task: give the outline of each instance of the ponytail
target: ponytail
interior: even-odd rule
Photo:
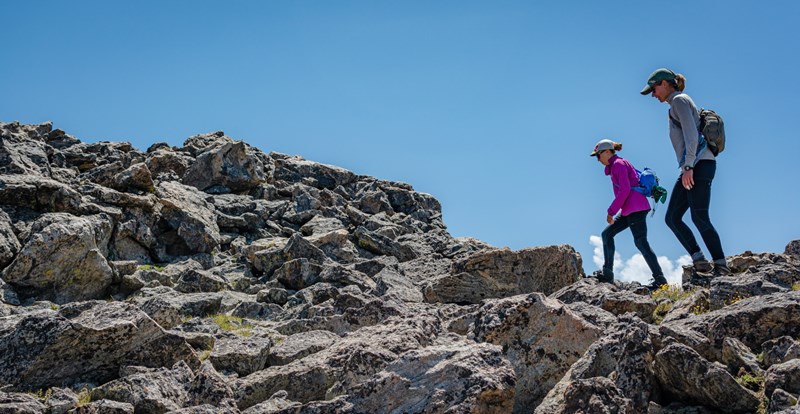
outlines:
[[[614,147],[613,145],[614,151],[620,151],[622,148],[622,144],[617,142],[614,142]]]
[[[685,84],[686,80],[685,76],[681,74],[677,74],[675,80],[675,86],[677,91],[683,92],[685,88]]]

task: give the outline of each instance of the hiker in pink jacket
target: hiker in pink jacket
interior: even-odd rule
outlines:
[[[615,152],[622,149],[622,145],[606,139],[599,141],[590,155],[596,157],[605,167],[605,174],[611,176],[615,198],[607,211],[607,221],[608,225],[602,233],[604,256],[604,263],[602,271],[595,272],[599,280],[606,283],[614,283],[613,266],[615,249],[614,236],[626,229],[630,228],[633,235],[635,245],[644,257],[652,273],[653,281],[649,287],[654,290],[667,283],[655,254],[651,248],[647,239],[647,229],[646,216],[651,207],[647,197],[632,188],[639,186],[639,176],[634,167],[626,160],[618,156]]]

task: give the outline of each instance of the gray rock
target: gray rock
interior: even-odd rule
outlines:
[[[269,276],[286,262],[297,259],[304,259],[312,264],[319,265],[325,262],[326,258],[325,254],[319,249],[299,234],[295,234],[287,240],[283,239],[270,239],[259,243],[258,247],[251,249],[248,257],[256,270]],[[260,250],[255,250],[265,245],[265,242],[267,247]]]
[[[657,379],[662,388],[679,401],[695,401],[702,405],[733,413],[748,413],[755,412],[760,402],[755,394],[738,384],[735,378],[719,365],[711,363],[689,347],[678,343],[673,343],[658,352],[655,357],[654,371]]]
[[[788,361],[778,364],[772,366],[767,369],[764,386],[765,391],[765,395],[772,395],[775,390],[779,388],[794,395],[800,395],[800,359],[793,359]]]
[[[764,342],[761,347],[763,354],[763,364],[767,367],[785,362],[791,359],[800,358],[800,341],[795,340],[789,336],[784,336]]]
[[[319,216],[314,217],[300,228],[301,233],[305,236],[320,236],[329,233],[345,229],[345,227],[341,220],[335,218],[331,218]]]
[[[156,189],[156,193],[162,206],[161,213],[165,223],[170,229],[161,235],[165,255],[174,256],[190,255],[196,253],[209,253],[219,246],[220,237],[213,206],[205,201],[203,194],[196,189],[173,182],[161,182]]]
[[[92,400],[108,399],[132,404],[136,412],[161,413],[179,409],[185,405],[189,398],[185,385],[192,380],[193,372],[185,363],[179,362],[170,368],[142,369],[137,372],[112,381],[95,388],[91,392]]]
[[[304,258],[300,258],[287,261],[273,273],[273,277],[284,285],[287,289],[298,290],[303,289],[320,281],[320,277],[323,267]]]
[[[220,277],[208,271],[192,269],[182,274],[175,285],[175,290],[186,293],[211,292],[216,292],[224,290],[230,290],[231,288],[227,281]]]
[[[425,301],[430,302],[477,303],[484,299],[505,297],[532,292],[542,292],[548,295],[579,280],[583,274],[581,257],[570,246],[554,246],[530,248],[514,251],[503,249],[477,252],[463,259],[454,261],[450,273],[431,280],[424,288]]]
[[[640,318],[646,321],[652,321],[652,316],[656,306],[655,301],[648,295],[641,295],[624,289],[620,289],[613,285],[605,283],[599,283],[596,278],[585,278],[552,294],[551,297],[565,303],[584,302],[601,308],[615,315],[621,315],[632,311]]]
[[[353,332],[332,346],[286,365],[270,367],[237,380],[234,389],[240,409],[245,409],[266,400],[279,390],[287,390],[289,399],[301,402],[307,402],[335,397],[378,372],[404,352],[422,347],[429,344],[437,328],[435,319],[418,315],[412,318],[389,318],[380,325],[366,327]]]
[[[0,412],[12,414],[42,414],[47,413],[47,407],[35,397],[33,395],[20,393],[7,393],[0,390]]]
[[[338,186],[346,186],[356,180],[356,175],[349,171],[338,167],[317,163],[305,160],[299,157],[290,157],[285,155],[274,153],[270,153],[270,157],[274,160],[275,166],[274,179],[292,182],[303,182],[313,187],[320,188],[334,189]]]
[[[84,302],[62,306],[58,312],[46,311],[24,315],[16,315],[0,319],[0,348],[5,350],[0,355],[0,382],[24,389],[34,389],[66,385],[84,382],[98,384],[114,379],[118,373],[118,367],[128,363],[152,367],[169,366],[182,359],[191,365],[199,365],[198,358],[182,338],[166,332],[143,312],[132,305],[118,302]]]
[[[10,264],[12,260],[22,247],[13,230],[11,219],[5,211],[0,210],[0,271]]]
[[[268,338],[250,337],[224,337],[217,340],[209,358],[215,369],[222,372],[234,372],[241,376],[245,376],[265,368],[272,343]]]
[[[401,262],[408,261],[417,257],[417,253],[410,247],[397,242],[387,237],[368,230],[363,227],[358,227],[354,233],[357,245],[361,248],[378,255],[388,255],[396,257]]]
[[[424,412],[508,413],[513,407],[515,388],[515,375],[511,364],[503,357],[501,348],[488,344],[476,344],[465,341],[448,345],[433,346],[407,352],[369,379],[355,387],[345,399],[360,412],[379,413]]]
[[[134,414],[135,407],[132,404],[103,399],[98,401],[93,401],[87,404],[73,409],[69,411],[69,414]]]
[[[690,295],[673,303],[671,308],[664,317],[661,323],[664,324],[679,320],[690,318],[698,314],[706,312],[710,309],[709,298],[710,300],[709,291],[706,289],[696,289],[691,291]]]
[[[78,217],[63,213],[45,214],[33,224],[31,236],[12,263],[2,273],[3,279],[16,288],[17,292],[26,297],[34,296],[40,299],[46,299],[58,303],[66,303],[71,301],[104,298],[113,279],[113,272],[105,257],[112,227],[110,219],[105,215]]]
[[[722,309],[698,315],[692,318],[662,323],[659,330],[662,337],[670,336],[691,347],[708,360],[716,361],[721,359],[722,343],[726,337],[736,338],[751,349],[759,349],[761,345],[768,340],[786,335],[793,336],[800,336],[800,292],[786,292],[744,299]]]
[[[0,175],[0,205],[5,205],[31,209],[38,212],[68,212],[77,214],[81,212],[81,197],[79,193],[65,184],[43,177],[31,175]]]
[[[150,170],[145,163],[138,163],[132,165],[116,175],[113,180],[112,188],[125,192],[137,192],[151,193],[155,192],[155,187]]]
[[[773,293],[790,291],[789,287],[782,287],[773,283],[764,280],[762,275],[754,274],[745,274],[731,276],[721,277],[713,279],[710,286],[710,305],[711,309],[719,309],[727,305],[748,297],[767,295]]]
[[[423,296],[421,290],[408,280],[408,278],[404,277],[390,267],[386,267],[375,276],[376,285],[375,289],[375,293],[380,296],[391,295],[405,302],[423,302]]]
[[[784,253],[786,255],[792,257],[796,260],[800,261],[800,240],[794,240],[787,244]]]
[[[768,413],[793,414],[800,413],[800,407],[798,404],[798,397],[778,388],[772,393],[769,399]]]
[[[50,397],[45,399],[45,404],[51,414],[65,414],[79,403],[79,397],[73,390],[66,388],[59,388],[55,387],[50,389]]]
[[[161,291],[159,294],[151,296],[144,296],[132,298],[131,302],[135,303],[143,311],[161,326],[166,329],[170,329],[181,324],[186,317],[201,317],[218,313],[220,311],[222,299],[220,295],[201,293],[195,293],[183,294],[173,291]]]
[[[514,367],[517,378],[515,399],[513,412],[520,413],[538,405],[549,391],[563,376],[572,364],[578,360],[594,341],[601,337],[601,330],[574,313],[561,303],[540,293],[535,293],[503,299],[488,300],[478,313],[474,326],[473,333],[476,340],[502,346],[506,357]]]
[[[603,396],[605,400],[621,403],[621,407],[632,412],[646,412],[650,400],[658,396],[652,368],[652,363],[656,351],[650,339],[652,333],[649,325],[632,315],[626,315],[613,325],[606,329],[607,335],[592,344],[589,348],[550,391],[535,411],[540,414],[565,411],[570,412],[566,407],[575,407],[572,399],[577,398],[585,402],[587,396],[580,393],[596,390],[598,378],[603,378],[602,383],[609,379],[613,388],[610,388],[611,395]],[[625,399],[624,404],[615,397],[620,396]]]
[[[535,414],[593,413],[616,414],[643,412],[635,410],[633,402],[625,397],[623,393],[612,380],[604,377],[594,377],[590,378],[573,380],[566,384],[563,391],[563,398],[559,400],[558,405],[548,405],[543,409],[543,404],[536,408]]]
[[[52,129],[52,123],[47,123],[36,125],[22,125],[17,122],[0,123],[0,174],[15,174],[36,175],[49,177],[51,169],[47,153],[47,146],[44,141]]]
[[[185,174],[189,167],[193,163],[193,158],[181,152],[174,151],[170,149],[159,149],[152,152],[148,152],[145,162],[153,177],[161,179],[160,177],[170,177],[176,181]]]
[[[747,346],[734,338],[726,338],[723,342],[722,355],[721,362],[727,365],[729,372],[736,374],[743,372],[748,373],[754,377],[764,377],[764,371],[760,366],[757,358]]]
[[[191,164],[183,177],[183,183],[197,188],[202,191],[218,186],[223,187],[230,191],[237,192],[246,191],[259,185],[266,180],[263,164],[259,158],[252,153],[247,144],[240,141],[234,141],[226,137],[220,138],[228,141],[223,143],[217,143],[196,156],[196,160]]]
[[[276,345],[270,349],[268,357],[268,366],[274,366],[285,365],[302,358],[325,349],[331,346],[341,338],[332,332],[319,330],[312,330],[314,331],[303,332],[288,336],[283,339],[278,340]]]
[[[308,240],[322,251],[328,257],[336,262],[346,264],[353,263],[358,257],[358,252],[355,245],[350,239],[350,235],[346,230],[342,229],[322,234],[309,236]]]

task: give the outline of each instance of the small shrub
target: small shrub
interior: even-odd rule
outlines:
[[[78,394],[78,399],[77,406],[80,407],[89,404],[91,401],[91,396],[90,392],[86,387],[82,388]]]
[[[150,265],[141,265],[136,269],[140,270],[149,271],[154,270],[152,271],[160,272],[164,270],[165,268],[164,266]]]
[[[737,382],[744,387],[756,392],[760,391],[763,387],[764,383],[764,376],[754,376],[748,373],[743,373],[737,377]]]
[[[58,311],[59,309],[59,305],[51,303],[49,307],[50,307],[50,309],[54,311]]]
[[[683,291],[681,287],[677,285],[673,285],[665,284],[651,294],[652,299],[656,301],[657,305],[652,315],[653,320],[655,324],[660,324],[668,312],[672,310],[675,302],[690,296],[692,292],[688,291]]]
[[[797,282],[792,285],[792,290],[795,291],[800,291],[800,282]]]
[[[201,362],[207,360],[210,356],[212,352],[212,350],[203,350],[198,353],[198,356]]]
[[[38,399],[41,400],[46,403],[52,396],[52,388],[51,390],[50,388],[45,391],[41,389],[38,390],[29,394]]]
[[[217,314],[212,317],[213,322],[219,326],[223,330],[234,333],[234,334],[245,337],[249,337],[253,335],[252,326],[241,318],[236,316],[221,314]]]
[[[726,306],[732,305],[746,298],[746,297],[739,294],[739,293],[735,293],[730,296],[724,302]]]

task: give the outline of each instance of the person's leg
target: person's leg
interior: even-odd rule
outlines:
[[[646,219],[648,211],[642,211],[628,215],[628,222],[634,239],[634,243],[643,256],[651,271],[655,285],[661,285],[667,283],[659,263],[656,255],[653,251],[647,239],[647,226]]]
[[[614,276],[613,272],[613,268],[615,249],[614,237],[629,226],[626,217],[621,217],[614,222],[614,223],[607,226],[601,234],[603,245],[604,258],[603,271],[603,281],[609,282],[613,281]]]
[[[703,240],[708,250],[711,255],[715,265],[727,266],[725,257],[719,235],[710,220],[709,211],[712,182],[715,175],[716,165],[715,161],[707,160],[699,162],[695,165],[694,177],[695,185],[689,193],[688,199],[692,220]]]
[[[679,176],[672,190],[665,215],[665,221],[685,250],[691,255],[693,262],[705,262],[705,258],[690,228],[681,220],[689,208],[689,192],[683,185]]]

